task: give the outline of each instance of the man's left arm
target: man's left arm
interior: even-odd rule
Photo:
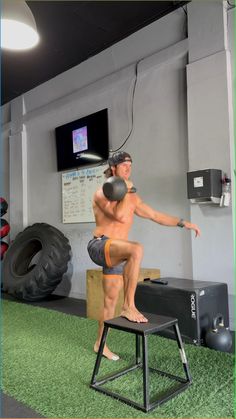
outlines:
[[[195,237],[200,236],[200,230],[198,226],[197,225],[174,216],[159,212],[155,210],[148,205],[143,202],[139,196],[137,196],[137,202],[135,210],[135,214],[143,218],[149,219],[161,225],[168,226],[175,226],[184,227],[187,229],[196,231],[195,232]]]

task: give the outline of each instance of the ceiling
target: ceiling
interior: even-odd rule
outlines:
[[[182,6],[188,2],[174,1],[54,1],[38,1],[32,0],[27,2],[35,18],[37,27],[40,37],[40,42],[36,48],[22,52],[13,52],[2,50],[2,69],[1,74],[2,86],[1,105],[5,104],[20,95],[45,82],[59,74],[77,65],[154,21]]]

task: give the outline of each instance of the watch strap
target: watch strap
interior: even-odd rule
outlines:
[[[177,226],[181,228],[185,227],[184,221],[185,220],[181,218],[177,224]]]
[[[130,193],[136,193],[137,192],[137,188],[133,186],[127,191]]]

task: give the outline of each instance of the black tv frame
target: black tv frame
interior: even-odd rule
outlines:
[[[108,109],[106,108],[99,111],[62,125],[55,128],[56,144],[57,166],[57,171],[64,171],[82,168],[86,166],[92,166],[104,163],[109,158],[109,143],[108,120]],[[88,148],[85,150],[74,152],[73,149],[73,145],[72,132],[84,127],[87,127],[87,132]]]

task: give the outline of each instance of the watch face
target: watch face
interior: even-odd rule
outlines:
[[[181,218],[177,224],[177,226],[183,228],[184,226],[184,220],[182,219]]]

